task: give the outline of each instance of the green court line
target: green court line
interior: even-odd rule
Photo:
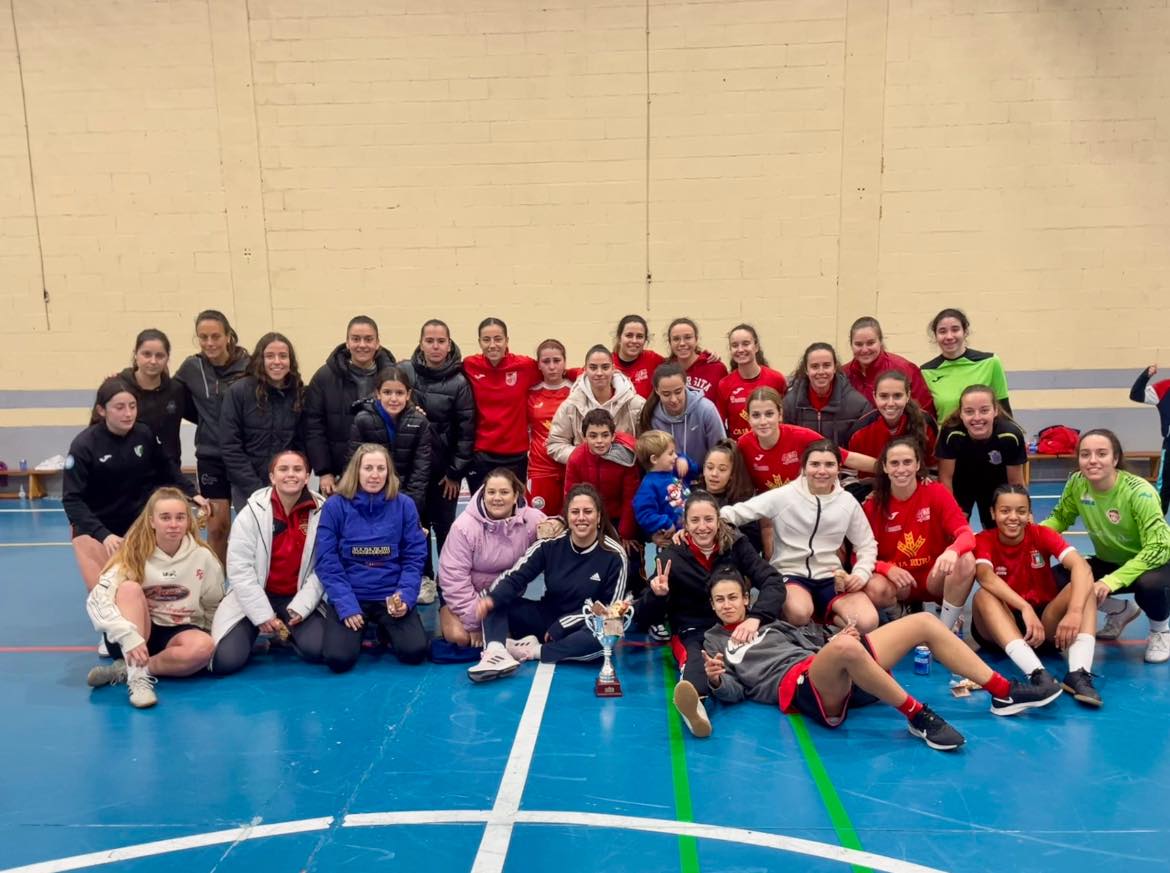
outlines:
[[[677,821],[694,822],[681,718],[673,704],[673,691],[678,678],[678,669],[668,646],[662,648],[663,673],[667,701],[666,705],[672,776]],[[678,836],[680,873],[700,873],[696,838],[689,836]]]
[[[855,829],[816,749],[806,723],[800,714],[790,714],[789,721],[803,757],[829,816],[840,845],[846,848],[862,851],[862,845]],[[857,865],[850,865],[854,873],[873,873],[870,868]]]

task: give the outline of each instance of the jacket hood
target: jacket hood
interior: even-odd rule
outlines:
[[[163,563],[170,563],[182,561],[191,555],[198,546],[192,534],[188,533],[183,539],[174,555],[168,555],[160,548],[157,545],[151,555],[151,559]]]
[[[146,393],[166,391],[171,381],[170,375],[165,370],[161,375],[161,379],[159,387],[155,389],[145,389],[139,386],[134,376],[134,367],[127,367],[118,373],[118,376],[136,391]]]
[[[633,436],[624,432],[619,432],[615,436],[609,451],[605,454],[605,459],[625,467],[633,467],[636,462],[635,440]]]
[[[638,394],[631,380],[621,372],[614,368],[612,374],[613,396],[603,403],[597,400],[587,374],[583,372],[575,382],[565,402],[571,403],[583,414],[594,408],[600,408],[611,411],[629,403]]]
[[[252,493],[249,497],[247,502],[256,512],[260,513],[267,512],[270,505],[273,491],[273,486],[267,486]],[[306,489],[307,493],[313,500],[317,509],[320,509],[325,501],[325,497],[318,493],[310,489]]]
[[[446,360],[436,367],[428,364],[420,346],[416,348],[411,357],[410,362],[417,373],[425,373],[433,381],[438,381],[449,377],[462,370],[462,358],[461,351],[453,340]]]
[[[689,386],[686,390],[687,403],[682,413],[678,415],[671,415],[667,413],[664,406],[660,403],[655,410],[655,415],[659,415],[665,420],[671,423],[676,423],[685,422],[687,418],[694,414],[696,414],[699,406],[699,401],[705,398],[704,393],[700,390]]]
[[[827,503],[831,502],[839,498],[841,495],[846,493],[839,481],[834,481],[833,487],[832,491],[825,495],[814,495],[809,489],[807,481],[803,473],[785,487],[791,487],[805,500],[810,503],[816,503],[818,500]]]
[[[330,355],[326,363],[330,370],[336,374],[347,378],[351,376],[349,366],[351,355],[344,341],[336,347]],[[384,347],[375,352],[374,367],[374,373],[395,363],[395,357]]]

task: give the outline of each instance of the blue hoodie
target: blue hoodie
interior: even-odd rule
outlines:
[[[413,501],[401,494],[389,500],[382,495],[360,492],[351,500],[339,495],[331,496],[322,507],[315,548],[315,569],[329,600],[342,620],[361,612],[360,602],[381,601],[398,592],[409,610],[417,601],[428,542],[420,526],[418,513]]]
[[[675,471],[647,471],[633,499],[633,510],[639,526],[648,538],[663,530],[672,531],[681,528],[684,505],[696,480],[693,474],[689,472],[685,479],[680,478]],[[696,469],[691,462],[690,470]]]
[[[659,402],[651,417],[651,428],[671,433],[678,454],[694,459],[701,467],[710,448],[726,436],[726,431],[717,408],[700,390],[688,387],[686,391],[686,406],[679,416],[670,416]]]

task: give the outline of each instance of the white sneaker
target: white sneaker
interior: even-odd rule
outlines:
[[[125,683],[127,679],[127,668],[124,660],[118,660],[108,664],[99,665],[92,668],[87,675],[87,685],[92,688]]]
[[[520,664],[500,643],[494,642],[488,644],[481,656],[480,661],[468,668],[468,676],[474,682],[483,682],[493,680],[511,674],[519,668]]]
[[[110,655],[104,633],[99,638],[99,642],[97,648],[97,654],[101,657],[106,658],[110,657]]]
[[[421,581],[420,588],[416,603],[420,605],[427,605],[432,603],[436,600],[437,594],[437,585],[434,579],[423,575]]]
[[[154,706],[157,702],[157,695],[153,687],[158,680],[144,667],[129,668],[127,682],[129,690],[129,701],[135,708],[148,708]]]
[[[1119,612],[1106,612],[1106,621],[1095,637],[1100,640],[1115,640],[1119,638],[1128,624],[1141,615],[1141,610],[1134,601],[1125,599],[1123,607]]]
[[[1144,659],[1147,663],[1163,663],[1170,659],[1170,631],[1151,631],[1148,638]]]
[[[698,738],[708,738],[712,732],[712,727],[704,705],[692,683],[686,680],[681,680],[676,684],[673,694],[673,701],[684,723],[693,735]]]
[[[519,640],[507,639],[505,645],[506,652],[519,662],[531,660],[539,660],[542,646],[538,638],[533,635],[528,635]]]

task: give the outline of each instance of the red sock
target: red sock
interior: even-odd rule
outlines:
[[[991,679],[983,685],[983,689],[987,691],[996,697],[1003,698],[1009,697],[1010,689],[1010,683],[1006,678],[997,672],[993,672]]]
[[[904,715],[908,719],[914,718],[923,708],[923,704],[910,695],[908,693],[905,701],[896,707],[897,711]]]

